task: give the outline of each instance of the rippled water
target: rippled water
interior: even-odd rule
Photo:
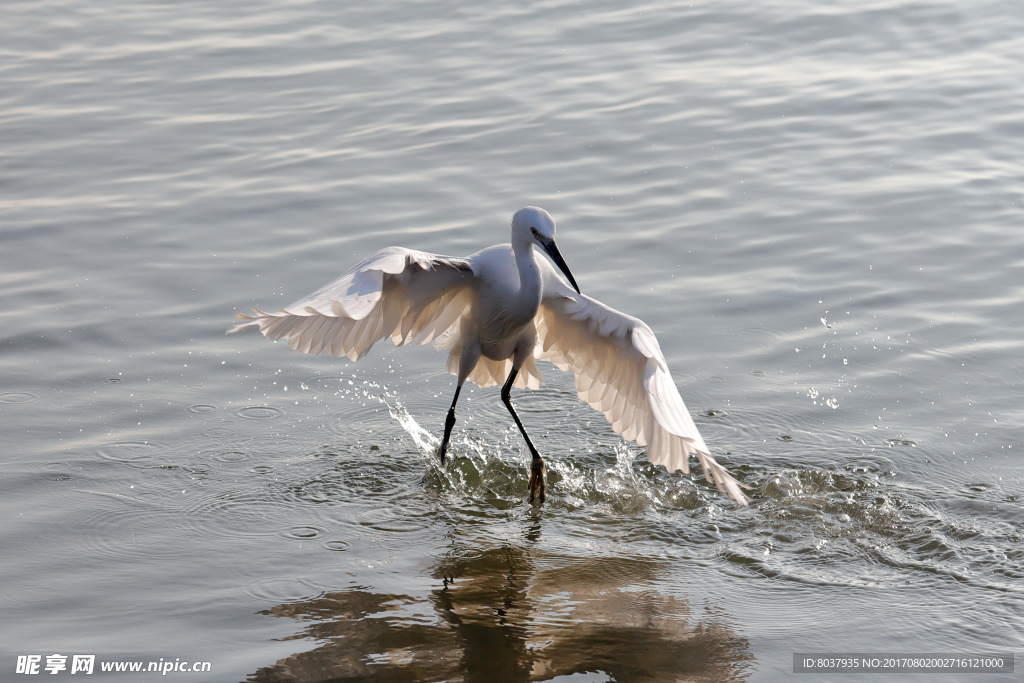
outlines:
[[[459,8],[448,4],[63,2],[5,2],[0,64],[0,528],[3,679],[21,654],[97,654],[97,660],[209,660],[211,674],[168,674],[192,681],[445,680],[789,680],[794,652],[1014,652],[1024,640],[1023,464],[1024,202],[1024,11],[1015,3],[862,3],[834,8],[811,2],[543,3]],[[235,310],[288,304],[386,243],[460,255],[506,239],[510,214],[528,203],[546,207],[559,222],[559,243],[584,292],[647,321],[657,333],[680,390],[715,456],[754,489],[752,506],[738,510],[700,477],[660,471],[576,398],[570,379],[548,365],[546,386],[513,397],[550,467],[545,506],[526,504],[527,458],[494,388],[464,394],[448,467],[432,458],[454,385],[437,350],[377,347],[365,362],[306,357],[256,335],[223,336]],[[981,674],[956,680],[1017,680]]]

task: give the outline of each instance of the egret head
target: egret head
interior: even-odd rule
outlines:
[[[516,212],[512,220],[513,242],[522,241],[536,245],[546,253],[567,278],[574,289],[580,294],[580,290],[559,251],[555,242],[555,222],[548,212],[537,207],[526,207]]]

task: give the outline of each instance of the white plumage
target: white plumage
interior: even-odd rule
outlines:
[[[443,256],[397,247],[384,248],[317,291],[276,312],[255,311],[253,316],[241,314],[229,333],[255,326],[270,339],[286,339],[291,348],[307,353],[362,359],[374,343],[389,336],[398,347],[411,342],[423,344],[443,336],[451,350],[447,369],[459,377],[441,448],[442,461],[454,421],[454,410],[460,388],[467,379],[482,387],[505,383],[502,396],[534,457],[530,490],[544,496],[543,462],[513,409],[507,394],[512,386],[536,389],[542,380],[534,360],[545,360],[573,373],[579,398],[604,414],[616,432],[646,448],[650,462],[689,473],[689,455],[696,455],[707,478],[742,506],[748,502],[737,481],[711,457],[671,377],[655,335],[646,324],[580,293],[554,242],[555,222],[541,209],[529,207],[514,214],[512,225],[512,243],[491,247],[465,258]],[[548,261],[535,253],[534,246],[546,251],[574,286],[567,285]]]

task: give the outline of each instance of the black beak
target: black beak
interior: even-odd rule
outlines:
[[[560,254],[554,240],[543,242],[543,246],[546,252],[567,278],[572,286],[578,294],[581,294],[580,290],[563,258]]]

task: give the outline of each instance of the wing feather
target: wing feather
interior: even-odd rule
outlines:
[[[295,349],[305,353],[310,353],[317,341],[318,337],[322,339],[324,328],[328,323],[328,318],[317,315],[312,315],[306,324],[305,329],[296,341]]]
[[[742,485],[714,460],[698,431],[673,381],[655,335],[645,323],[577,293],[566,285],[546,261],[539,261],[544,278],[542,303],[535,322],[539,339],[534,355],[573,372],[579,397],[606,416],[615,431],[647,448],[648,460],[673,471],[689,472],[689,456],[696,455],[707,480],[742,506],[750,501],[740,489]]]
[[[255,308],[253,315],[240,314],[235,317],[240,321],[227,331],[233,333],[254,326],[268,338],[286,340],[291,348],[307,353],[349,357],[353,360],[363,357],[377,341],[389,336],[397,346],[410,342],[425,343],[451,328],[468,309],[471,301],[469,292],[475,286],[469,260],[431,254],[398,247],[390,247],[377,252],[335,280],[289,306],[274,312],[265,312]]]

